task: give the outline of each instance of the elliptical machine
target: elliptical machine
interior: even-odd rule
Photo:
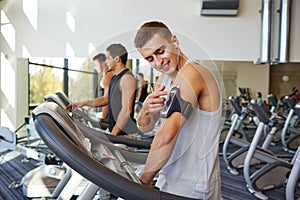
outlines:
[[[231,123],[231,127],[228,131],[225,141],[223,145],[222,153],[225,164],[230,173],[234,175],[238,175],[239,173],[238,169],[242,168],[244,163],[244,159],[245,157],[250,144],[245,135],[241,130],[241,127],[243,122],[252,111],[251,111],[246,107],[241,108],[238,99],[232,98],[234,97],[229,97],[229,100],[233,108],[234,108],[235,114]],[[234,151],[235,152],[229,153],[229,149],[231,144],[238,147],[239,148]],[[264,148],[268,148],[269,144],[271,143],[271,139],[270,139],[264,144]],[[254,160],[253,160],[252,164],[256,164],[258,162]],[[273,137],[271,136],[266,136],[269,137]],[[222,130],[225,131],[227,130]]]
[[[297,106],[296,101],[290,97],[286,96],[285,98],[285,102],[289,109],[288,115],[285,121],[283,129],[282,128],[281,139],[282,145],[284,150],[291,153],[295,153],[300,143],[300,141],[298,141],[300,136],[300,129],[297,128],[297,124],[299,123],[299,118],[300,118],[295,112],[299,111],[295,107]]]
[[[50,152],[43,151],[44,144],[38,134],[35,132],[32,119],[26,116],[25,118],[25,122],[13,132],[8,127],[0,126],[0,156],[4,156],[7,153],[13,151],[18,152],[26,157],[21,161],[26,162],[30,159],[34,159],[43,163],[53,164],[61,162]],[[26,126],[26,131],[27,135],[24,137],[17,137],[17,133],[22,127]]]
[[[254,111],[259,119],[260,122],[245,158],[243,171],[246,184],[248,190],[255,196],[260,199],[270,199],[262,192],[272,189],[284,186],[288,180],[290,186],[288,191],[289,193],[294,192],[298,179],[298,175],[299,171],[294,170],[295,176],[291,176],[290,173],[294,165],[300,158],[300,149],[298,149],[291,162],[284,156],[279,156],[258,147],[257,146],[263,133],[263,129],[267,124],[271,129],[270,133],[274,134],[277,130],[279,128],[277,119],[267,109],[265,104],[260,105],[254,102],[251,102]],[[250,169],[251,161],[254,158],[266,163],[266,164],[252,174]],[[293,194],[286,194],[289,196],[293,196]]]

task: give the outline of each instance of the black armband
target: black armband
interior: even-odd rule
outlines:
[[[170,92],[169,97],[166,101],[161,111],[160,116],[163,118],[167,118],[174,112],[179,112],[187,119],[189,118],[192,113],[193,109],[192,105],[191,103],[184,100],[180,97],[180,92],[179,88],[175,87],[173,87]]]

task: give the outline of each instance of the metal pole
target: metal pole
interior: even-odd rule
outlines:
[[[64,69],[63,84],[63,90],[66,95],[69,96],[68,89],[69,82],[68,73],[68,59],[66,58],[64,58]]]
[[[281,0],[280,11],[280,24],[279,35],[280,33],[279,40],[279,49],[278,56],[279,54],[278,61],[280,63],[287,63],[289,60],[289,50],[290,34],[290,30],[291,10],[291,1],[289,0]]]
[[[271,41],[272,15],[273,5],[272,0],[264,0],[262,4],[262,15],[261,34],[261,56],[260,61],[261,63],[265,63],[270,61],[270,57]]]

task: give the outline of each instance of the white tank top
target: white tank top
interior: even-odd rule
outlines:
[[[172,154],[165,166],[160,170],[158,179],[156,185],[162,191],[183,196],[200,199],[212,199],[216,200],[221,199],[220,176],[220,171],[218,151],[219,145],[219,139],[222,123],[222,112],[221,99],[219,109],[211,113],[195,108],[191,116],[182,127],[180,131]],[[161,84],[166,86],[166,90],[170,90],[171,80],[166,74]]]

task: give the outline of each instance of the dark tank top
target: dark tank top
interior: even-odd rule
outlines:
[[[96,97],[100,97],[104,95],[104,88],[103,88],[100,86],[100,82],[98,86],[98,90],[97,93],[98,91],[98,96]]]
[[[116,123],[117,119],[118,116],[122,108],[122,93],[119,88],[121,78],[126,74],[129,74],[133,76],[129,69],[125,69],[127,70],[124,70],[119,74],[112,77],[109,88],[108,103],[108,117],[109,129],[111,132]],[[125,125],[119,135],[129,134],[138,132],[138,127],[137,129],[136,121],[134,118],[134,103],[131,105],[133,105],[131,109],[130,117]]]
[[[147,90],[148,88],[147,89],[147,84],[143,85],[141,97],[140,97],[139,101],[143,103],[146,98],[148,94]]]

